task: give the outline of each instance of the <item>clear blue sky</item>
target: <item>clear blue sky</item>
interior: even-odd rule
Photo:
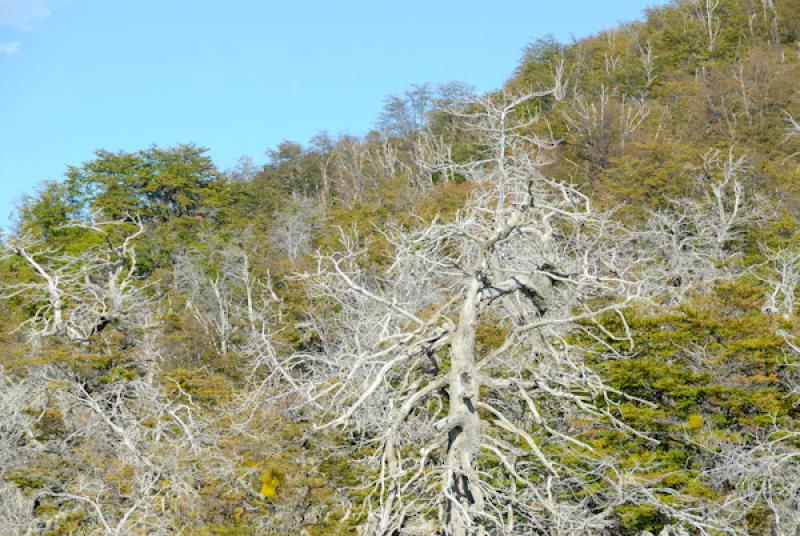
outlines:
[[[365,133],[374,124],[385,97],[416,83],[460,80],[484,92],[499,87],[515,68],[524,46],[534,38],[550,33],[565,42],[641,16],[644,8],[664,0],[507,0],[503,2],[479,0],[0,0],[0,226],[5,227],[15,200],[44,179],[61,178],[67,164],[78,164],[92,158],[94,149],[125,150],[187,142],[206,146],[221,169],[230,168],[243,153],[263,163],[265,150],[286,138],[304,143],[318,131]]]

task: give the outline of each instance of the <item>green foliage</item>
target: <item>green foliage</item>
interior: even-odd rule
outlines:
[[[215,204],[215,195],[218,188],[218,173],[212,161],[204,153],[208,150],[192,145],[181,145],[163,150],[156,146],[133,153],[97,151],[97,158],[78,167],[71,167],[67,174],[67,184],[79,204],[87,210],[100,211],[106,218],[121,219],[135,215],[149,221],[165,222],[174,217],[189,216],[204,217]]]
[[[229,380],[224,376],[202,369],[173,369],[163,373],[169,391],[183,395],[188,395],[203,402],[219,402],[223,401],[232,394]]]
[[[68,185],[53,181],[49,181],[42,184],[35,195],[23,197],[19,210],[18,218],[20,223],[21,231],[31,233],[38,238],[44,239],[50,242],[57,241],[66,232],[62,227],[75,217],[80,208],[74,201],[72,194]]]

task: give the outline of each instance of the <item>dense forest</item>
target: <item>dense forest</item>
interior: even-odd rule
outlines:
[[[0,532],[10,535],[441,535],[797,535],[800,526],[800,208],[800,0],[677,0],[632,22],[566,45],[548,37],[533,41],[501,90],[480,96],[462,84],[420,85],[388,98],[373,131],[363,136],[319,134],[306,145],[288,141],[269,151],[265,166],[244,157],[234,170],[220,171],[203,148],[190,144],[125,152],[103,151],[23,199],[0,250]]]

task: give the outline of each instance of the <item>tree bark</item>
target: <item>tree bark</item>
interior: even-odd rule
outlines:
[[[480,384],[475,361],[475,337],[479,316],[481,283],[477,274],[467,287],[458,322],[450,347],[452,363],[449,381],[449,400],[447,459],[445,490],[445,536],[475,536],[480,534],[473,522],[474,513],[483,510],[483,499],[475,469],[480,443],[480,418],[477,412]]]

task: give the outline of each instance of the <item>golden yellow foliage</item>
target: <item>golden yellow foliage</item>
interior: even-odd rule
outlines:
[[[687,418],[686,428],[690,430],[694,430],[698,429],[702,427],[704,423],[704,419],[701,415],[693,414]]]
[[[265,498],[273,498],[277,493],[277,487],[280,485],[281,481],[280,477],[272,470],[266,470],[261,475],[260,479],[262,486],[260,492]]]

